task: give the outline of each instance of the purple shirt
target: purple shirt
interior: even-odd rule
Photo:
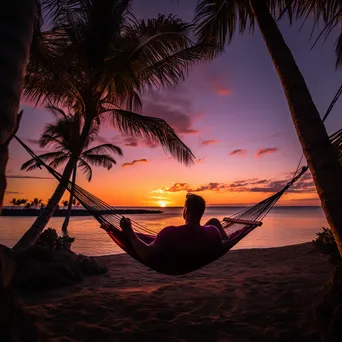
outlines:
[[[153,243],[158,245],[159,248],[166,253],[172,255],[172,259],[197,258],[213,253],[222,245],[222,237],[219,229],[214,226],[210,225],[195,228],[187,225],[183,225],[181,226],[169,226],[160,231]]]

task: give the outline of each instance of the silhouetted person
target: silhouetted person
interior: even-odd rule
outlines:
[[[135,251],[141,259],[148,262],[161,259],[164,257],[168,259],[168,262],[181,262],[184,258],[193,260],[214,254],[221,248],[227,237],[219,220],[215,218],[211,219],[203,226],[199,223],[204,213],[206,204],[204,199],[200,196],[192,194],[187,194],[183,212],[183,217],[186,224],[179,226],[169,226],[160,231],[152,243],[147,244],[138,237],[133,230],[130,219],[123,217],[120,222],[120,226],[130,241]]]

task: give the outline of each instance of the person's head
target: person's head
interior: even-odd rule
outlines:
[[[186,198],[183,211],[183,217],[185,220],[189,219],[195,221],[200,221],[200,220],[204,213],[206,204],[205,200],[200,196],[194,194],[188,193],[186,196]]]

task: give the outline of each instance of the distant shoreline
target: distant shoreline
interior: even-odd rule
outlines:
[[[12,208],[14,209],[3,208],[0,216],[14,216],[25,217],[39,216],[42,209],[37,209],[33,208],[27,209],[22,208],[20,209]],[[116,214],[160,214],[164,212],[160,210],[134,209],[114,209],[112,210],[104,210],[99,213],[103,215]],[[93,215],[84,209],[73,209],[71,212],[71,216],[75,217],[78,216],[91,216]],[[67,209],[59,209],[54,212],[53,217],[65,217],[67,213]]]

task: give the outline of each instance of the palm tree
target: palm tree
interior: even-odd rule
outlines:
[[[24,206],[26,204],[28,200],[26,199],[20,199],[19,202],[20,202],[19,206],[23,204]]]
[[[196,32],[200,42],[213,41],[217,42],[222,52],[226,42],[230,43],[236,30],[243,32],[247,29],[251,29],[256,21],[272,59],[274,65],[282,84],[296,131],[311,172],[328,222],[333,232],[342,256],[342,216],[340,212],[342,205],[342,169],[320,116],[303,77],[290,50],[286,44],[272,15],[276,14],[277,9],[283,10],[286,5],[290,11],[292,1],[278,0],[219,0],[215,1],[205,0],[199,0],[197,5],[195,19],[197,26]]]
[[[42,199],[34,198],[32,202],[31,200],[31,207],[34,207],[35,209],[39,208],[37,207],[42,204]]]
[[[25,205],[25,209],[30,209],[32,206],[33,205],[29,202],[28,201]]]
[[[7,184],[6,181],[6,168],[8,160],[8,146],[15,132],[17,131],[20,119],[18,115],[18,111],[26,65],[28,59],[34,24],[36,16],[36,0],[27,0],[23,1],[17,0],[7,1],[1,3],[0,20],[1,54],[0,63],[0,213],[3,205],[3,199]]]
[[[50,106],[49,108],[56,118],[56,122],[47,125],[39,141],[40,147],[44,148],[51,147],[53,152],[41,154],[39,158],[53,168],[57,168],[69,161],[72,156],[73,148],[79,141],[83,126],[83,116],[78,114],[68,115],[60,108]],[[99,126],[94,125],[88,135],[83,147],[83,149],[74,168],[72,175],[72,185],[76,183],[77,168],[80,168],[87,178],[89,183],[92,178],[92,170],[91,166],[100,166],[109,170],[117,163],[113,156],[114,154],[122,156],[122,151],[120,147],[108,143],[89,148],[89,145],[93,143],[98,133]],[[73,204],[75,201],[73,191],[71,191],[69,201],[62,201],[62,204],[69,207],[61,230],[66,233],[70,218]],[[22,165],[21,170],[25,170],[29,171],[36,170],[39,166],[33,157]]]
[[[160,142],[164,149],[181,162],[191,165],[194,157],[190,150],[178,137],[175,132],[164,120],[139,114],[142,106],[141,95],[145,90],[174,85],[184,79],[189,67],[204,57],[208,51],[208,47],[193,43],[189,37],[192,26],[172,16],[159,16],[155,19],[147,20],[137,20],[130,12],[131,0],[106,0],[102,1],[86,0],[65,0],[70,3],[62,10],[50,9],[49,14],[53,24],[52,28],[36,35],[32,44],[30,60],[25,78],[24,98],[39,103],[47,103],[60,104],[85,118],[79,141],[72,149],[72,153],[63,173],[64,178],[69,179],[81,154],[88,136],[94,126],[98,127],[105,119],[124,134]],[[35,242],[51,217],[65,190],[61,183],[56,189],[45,209],[14,248],[26,248]]]
[[[62,200],[61,202],[64,208],[65,210],[67,206],[68,206],[69,202],[68,200],[67,200]]]
[[[10,201],[10,204],[12,204],[12,208],[17,205],[17,200],[18,199],[14,198]]]

